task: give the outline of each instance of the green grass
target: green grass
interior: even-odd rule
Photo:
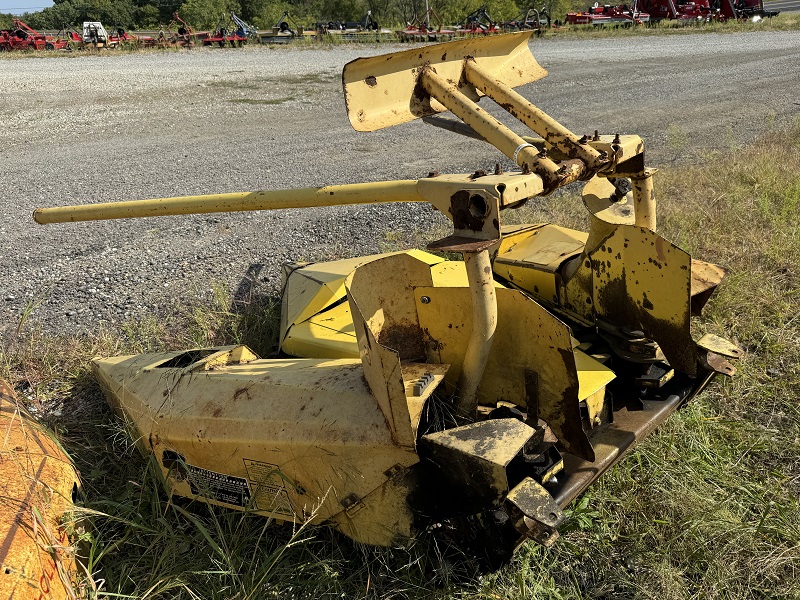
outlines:
[[[735,378],[718,381],[665,424],[594,485],[569,511],[560,541],[551,550],[526,544],[507,568],[480,578],[468,564],[444,556],[433,540],[423,540],[411,549],[384,550],[359,546],[322,527],[276,526],[265,518],[167,499],[154,468],[134,450],[120,423],[111,414],[89,372],[88,361],[94,356],[245,342],[264,357],[276,348],[278,302],[254,297],[236,302],[219,286],[210,304],[188,307],[167,319],[145,319],[80,338],[47,335],[25,323],[0,352],[0,372],[56,428],[82,474],[89,526],[82,543],[89,573],[81,591],[87,597],[176,598],[509,598],[513,599],[642,598],[673,599],[800,598],[800,404],[797,400],[800,374],[800,124],[790,130],[771,132],[752,145],[696,156],[696,166],[665,166],[657,178],[660,231],[699,257],[727,267],[731,272],[696,325],[697,333],[711,331],[734,339],[747,350]],[[528,222],[552,221],[583,228],[585,219],[577,194],[567,193],[531,202],[512,217]],[[386,249],[404,240],[387,233]]]

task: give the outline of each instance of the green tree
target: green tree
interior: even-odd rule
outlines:
[[[188,0],[181,5],[179,12],[182,19],[188,24],[195,29],[211,29],[216,27],[222,16],[227,23],[227,16],[231,11],[240,12],[240,8],[239,3],[235,0]]]
[[[134,14],[136,28],[143,29],[157,29],[161,26],[162,21],[159,9],[151,4],[137,7]]]

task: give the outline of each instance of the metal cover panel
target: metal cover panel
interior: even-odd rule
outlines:
[[[176,355],[169,353],[94,360],[93,367],[111,402],[137,428],[135,439],[143,453],[153,452],[161,462],[164,451],[179,453],[186,463],[206,472],[223,475],[234,481],[245,479],[252,494],[259,482],[252,467],[254,463],[272,465],[286,485],[279,491],[298,514],[275,514],[276,519],[304,519],[303,508],[310,512],[319,504],[315,517],[322,520],[341,511],[340,500],[352,494],[362,498],[387,481],[384,472],[398,464],[406,466],[417,463],[417,455],[395,445],[385,418],[366,382],[361,360],[274,359],[200,372],[178,368],[148,368]],[[233,505],[218,498],[200,497],[185,479],[170,477],[162,460],[162,469],[171,488],[179,495],[198,498],[214,504]]]
[[[347,332],[334,329],[321,325],[311,320],[292,327],[281,345],[281,351],[292,356],[311,358],[359,358],[358,345],[348,305],[347,315],[348,325]]]
[[[345,66],[342,77],[348,116],[353,127],[358,131],[373,131],[444,111],[446,108],[419,91],[418,80],[422,67],[431,67],[440,77],[459,83],[460,90],[474,100],[479,98],[477,90],[462,77],[464,58],[473,58],[480,66],[511,87],[517,87],[545,77],[548,72],[540,66],[531,53],[527,44],[533,32],[509,33],[443,43],[396,53],[354,60]]]
[[[554,225],[546,225],[533,231],[527,237],[496,258],[496,262],[503,264],[525,266],[525,264],[533,265],[539,268],[553,272],[568,258],[581,252],[587,239],[586,233],[569,229]]]
[[[697,350],[690,333],[691,258],[686,252],[650,230],[633,226],[620,225],[590,255],[593,280],[593,305],[598,317],[620,327],[643,331],[647,337],[658,343],[672,367],[692,377],[697,371]]]
[[[582,428],[578,399],[579,383],[569,327],[519,290],[497,289],[498,320],[491,351],[478,391],[479,403],[492,406],[502,400],[526,407],[528,372],[535,372],[539,416],[547,422],[567,449],[583,456],[592,457],[591,447]],[[420,325],[427,336],[428,362],[440,362],[452,365],[446,379],[451,386],[458,382],[471,329],[471,300],[468,288],[419,288],[415,290]],[[420,301],[424,295],[429,301]]]

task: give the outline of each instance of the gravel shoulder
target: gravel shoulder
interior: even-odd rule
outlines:
[[[430,171],[467,172],[492,166],[502,157],[492,148],[416,122],[373,134],[356,133],[348,123],[340,88],[341,66],[358,57],[404,49],[408,46],[379,45],[296,50],[291,48],[195,49],[191,51],[52,58],[0,59],[0,114],[5,125],[1,164],[5,214],[0,226],[0,341],[14,329],[28,303],[42,301],[30,321],[49,330],[79,333],[149,313],[166,315],[179,303],[206,294],[216,282],[235,290],[246,275],[257,273],[260,294],[278,294],[281,262],[379,252],[391,241],[416,238],[417,233],[446,220],[423,205],[389,205],[157,218],[127,221],[37,226],[30,217],[36,207],[192,194],[286,188],[423,176]],[[764,31],[742,34],[533,41],[533,53],[551,75],[520,91],[575,132],[637,133],[646,139],[652,167],[681,159],[667,133],[679,129],[689,147],[712,148],[747,142],[770,127],[791,122],[800,109],[800,33]]]

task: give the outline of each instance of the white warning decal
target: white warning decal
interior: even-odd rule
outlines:
[[[187,463],[185,457],[172,450],[165,450],[162,455],[162,464],[168,472],[168,476],[178,481],[188,481],[192,494],[208,499],[240,507],[246,507],[250,505],[251,497],[247,479],[213,471],[193,465]]]
[[[188,479],[192,493],[221,502],[242,507],[249,506],[251,498],[247,480],[242,478],[215,472],[191,465],[186,465],[188,472]]]
[[[277,465],[248,459],[243,459],[247,471],[255,506],[258,510],[288,516],[293,516],[295,512],[290,502],[286,488],[286,481]]]

